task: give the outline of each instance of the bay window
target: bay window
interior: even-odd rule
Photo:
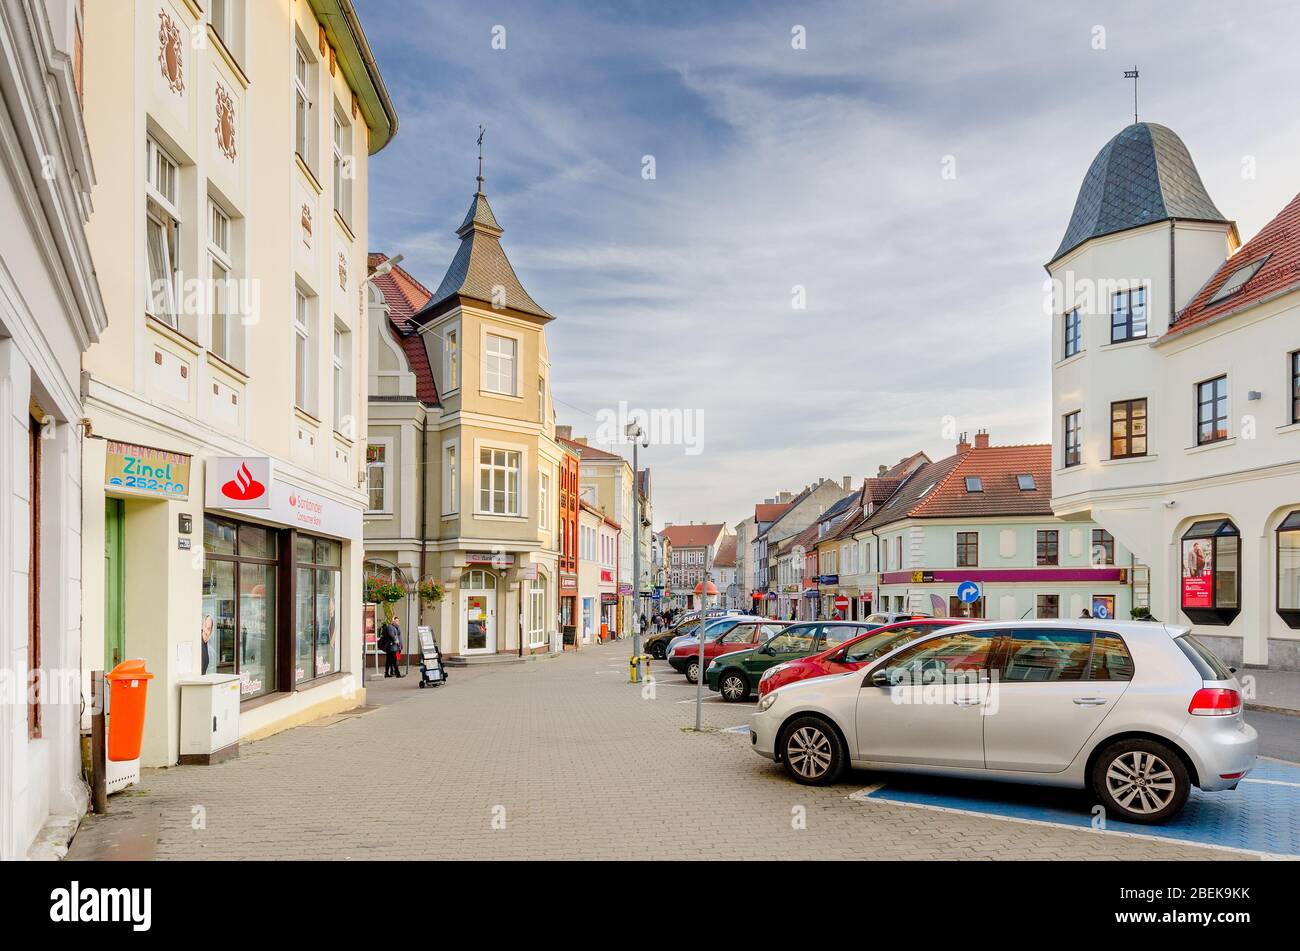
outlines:
[[[516,380],[516,373],[518,341],[512,338],[489,333],[485,335],[482,388],[488,392],[513,396],[517,395]]]
[[[1300,509],[1289,513],[1277,529],[1277,612],[1290,628],[1300,628]]]
[[[521,475],[521,453],[517,451],[487,448],[480,450],[479,469],[479,512],[486,514],[514,516],[521,515],[519,487]]]
[[[1240,612],[1240,581],[1241,565],[1240,532],[1232,521],[1226,518],[1195,522],[1182,537],[1181,580],[1181,605],[1183,613],[1196,624],[1229,625]]]

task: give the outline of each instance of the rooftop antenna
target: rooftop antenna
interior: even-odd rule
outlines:
[[[1124,79],[1132,79],[1134,82],[1134,125],[1138,123],[1138,87],[1139,71],[1136,64],[1133,69],[1124,72]]]
[[[480,123],[479,128],[479,133],[477,138],[478,150],[478,174],[477,178],[478,188],[478,192],[482,195],[484,182],[483,171],[483,153],[482,148],[485,129]]]

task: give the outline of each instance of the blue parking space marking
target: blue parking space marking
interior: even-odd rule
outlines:
[[[1174,840],[1187,843],[1285,857],[1300,857],[1300,765],[1262,759],[1234,791],[1206,793],[1194,788],[1182,812],[1161,826],[1147,826],[1106,819],[1104,831]],[[947,810],[1005,819],[1087,828],[1093,828],[1092,797],[1081,791],[997,783],[881,774],[885,782],[856,794],[854,798]]]

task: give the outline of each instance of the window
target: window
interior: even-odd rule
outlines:
[[[1064,443],[1064,467],[1071,467],[1081,465],[1081,450],[1082,438],[1080,412],[1076,411],[1063,417]]]
[[[1220,625],[1230,624],[1240,612],[1239,598],[1240,556],[1240,531],[1230,519],[1213,519],[1194,523],[1182,537],[1181,606],[1184,614],[1196,623]]]
[[[982,478],[978,476],[973,476],[965,478],[965,485],[967,493],[979,493],[983,492]]]
[[[457,514],[459,510],[460,476],[458,462],[458,445],[453,443],[446,446],[444,450],[444,503],[443,507],[444,515]]]
[[[1091,531],[1091,563],[1093,567],[1104,566],[1110,566],[1115,564],[1115,539],[1107,530],[1097,528]]]
[[[369,444],[366,450],[366,484],[368,496],[367,510],[371,512],[389,512],[386,491],[387,484],[386,471],[387,446],[383,444]]]
[[[42,424],[30,413],[28,419],[28,485],[27,554],[28,558],[27,589],[28,632],[27,655],[28,670],[32,676],[27,701],[29,739],[39,739],[42,735],[42,663],[40,614],[42,609],[41,574],[42,550],[41,540]]]
[[[1041,566],[1054,566],[1059,564],[1059,530],[1041,530],[1036,532],[1036,565]]]
[[[1111,437],[1111,458],[1116,459],[1145,456],[1147,452],[1147,399],[1139,399],[1111,403],[1112,432]]]
[[[490,392],[513,396],[517,395],[516,386],[516,369],[517,341],[512,338],[486,333],[483,367],[483,389]]]
[[[479,464],[479,512],[489,514],[516,516],[520,514],[519,504],[520,452],[498,449],[481,449]]]
[[[551,526],[550,507],[550,474],[542,471],[539,475],[539,526],[544,530],[550,530]]]
[[[295,104],[295,148],[298,155],[307,166],[314,171],[314,150],[313,145],[315,140],[312,91],[315,83],[315,62],[302,43],[298,41],[294,48],[295,57],[294,78]]]
[[[350,225],[352,219],[353,181],[355,177],[352,141],[353,132],[350,120],[340,107],[336,107],[333,123],[333,168],[334,208],[344,222]]]
[[[538,578],[531,582],[528,591],[528,645],[535,647],[546,643],[546,621],[547,583],[545,575],[539,573]]]
[[[903,568],[903,539],[901,535],[894,538],[895,556],[895,568]]]
[[[298,534],[295,543],[295,649],[294,653],[295,667],[293,681],[296,685],[341,671],[341,641],[339,635],[339,599],[341,575],[341,545],[337,542]]]
[[[335,431],[349,438],[355,436],[355,421],[353,417],[350,377],[351,335],[345,326],[340,323],[336,323],[333,334],[332,382],[334,398],[334,419],[333,423]]]
[[[957,532],[956,537],[956,567],[974,567],[979,565],[979,532]]]
[[[539,377],[538,382],[539,423],[544,425],[546,421],[546,382],[544,378]]]
[[[1300,350],[1290,353],[1291,399],[1291,424],[1300,423]]]
[[[1081,341],[1081,320],[1079,312],[1076,308],[1064,315],[1063,352],[1063,358],[1068,358],[1079,352]]]
[[[273,693],[279,690],[277,656],[277,533],[267,528],[206,516],[202,589],[204,630],[211,624],[211,637],[204,648],[202,673],[234,674],[240,678],[240,699],[247,700]]]
[[[1020,491],[1036,491],[1036,482],[1035,477],[1031,474],[1022,474],[1017,476],[1017,483]]]
[[[948,618],[962,618],[981,619],[985,617],[985,599],[982,595],[976,602],[970,603],[963,602],[955,596],[949,598]],[[903,596],[898,596],[896,610],[900,611],[904,610],[904,600]]]
[[[181,218],[178,208],[179,166],[151,137],[147,142],[146,224],[148,292],[146,296],[146,313],[177,330],[181,329],[177,282],[180,269],[179,255]]]
[[[238,365],[242,363],[241,336],[235,306],[238,301],[238,287],[232,276],[232,223],[230,218],[216,202],[210,200],[208,253],[210,265],[210,287],[209,310],[210,318],[208,346],[211,352],[227,363]]]
[[[1147,332],[1146,295],[1146,287],[1140,287],[1115,293],[1112,298],[1111,331],[1111,342],[1116,343],[1145,337]]]
[[[787,628],[781,633],[770,639],[760,650],[765,654],[771,655],[794,654],[805,654],[811,652],[819,630],[820,625],[799,625]]]
[[[1056,619],[1060,617],[1060,596],[1053,594],[1039,594],[1036,598],[1036,619]]]
[[[931,682],[937,678],[955,678],[957,682],[975,682],[985,678],[1000,632],[994,631],[982,631],[963,633],[959,626],[941,635],[904,648],[888,663],[887,672],[891,681],[897,685],[917,685]]]
[[[1222,681],[1232,678],[1232,673],[1222,662],[1213,651],[1195,636],[1189,633],[1175,638],[1175,642],[1183,653],[1194,666],[1202,680]]]
[[[444,339],[444,373],[445,393],[459,389],[459,362],[458,331],[453,329],[446,332]]]
[[[1216,303],[1241,291],[1267,261],[1270,255],[1266,255],[1235,270],[1211,297],[1206,306]]]
[[[1228,439],[1228,402],[1227,375],[1197,384],[1197,445],[1204,445]]]
[[[1288,514],[1277,529],[1277,612],[1291,628],[1300,628],[1300,509]]]
[[[313,333],[314,316],[313,311],[313,301],[300,287],[295,290],[294,341],[295,401],[298,408],[314,416],[315,407]]]
[[[1121,637],[1115,633],[1094,631],[1089,666],[1089,680],[1098,681],[1132,681],[1134,668],[1133,659]]]
[[[1010,632],[1006,640],[1001,679],[1003,683],[1078,681],[1083,680],[1088,669],[1092,640],[1091,632],[1066,630],[1031,628]]]

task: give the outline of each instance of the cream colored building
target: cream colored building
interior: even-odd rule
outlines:
[[[160,767],[178,762],[179,683],[207,674],[235,677],[241,697],[240,734],[252,738],[363,702],[360,686],[364,398],[368,156],[390,141],[398,121],[350,0],[118,0],[85,4],[85,108],[89,140],[100,174],[89,235],[109,318],[107,330],[84,358],[83,392],[90,435],[84,455],[84,664],[110,668],[122,658],[143,658],[156,678],[149,688],[142,763]]]
[[[482,190],[482,177],[458,233],[462,243],[441,282],[433,292],[382,255],[374,255],[370,312],[368,480],[370,495],[365,526],[368,573],[441,584],[446,596],[437,606],[399,604],[397,616],[431,626],[444,654],[462,663],[476,657],[524,656],[552,651],[559,628],[560,469],[563,453],[556,441],[545,326],[553,319],[522,288],[499,242],[502,231]]]

